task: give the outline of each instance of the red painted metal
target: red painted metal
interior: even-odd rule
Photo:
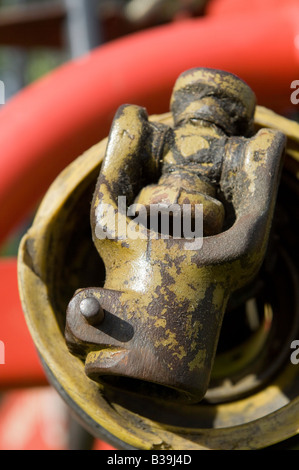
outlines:
[[[0,258],[0,297],[1,307],[0,330],[0,338],[4,351],[4,358],[0,362],[0,389],[2,390],[14,387],[40,385],[44,385],[48,383],[41,365],[33,342],[25,322],[18,291],[17,276],[17,262],[15,258]]]

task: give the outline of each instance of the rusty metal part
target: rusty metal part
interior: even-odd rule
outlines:
[[[278,245],[283,247],[288,256],[282,256],[276,244],[266,258],[258,277],[243,290],[235,292],[230,299],[221,329],[220,340],[209,387],[204,399],[197,405],[180,404],[170,401],[161,402],[151,397],[108,387],[88,379],[85,373],[85,361],[69,353],[64,337],[65,311],[70,298],[77,289],[93,286],[103,286],[106,276],[105,267],[92,242],[90,235],[90,203],[107,145],[106,139],[90,149],[59,175],[44,198],[32,226],[23,238],[19,253],[19,283],[22,302],[28,326],[50,381],[66,401],[82,424],[94,435],[111,443],[114,447],[122,449],[171,449],[175,450],[228,449],[260,449],[280,443],[286,448],[292,448],[293,439],[298,438],[299,388],[298,367],[289,361],[289,344],[298,337],[299,300],[298,263],[298,234],[299,124],[258,106],[255,113],[255,132],[262,127],[280,130],[288,136],[285,163],[273,228]],[[247,324],[246,303],[257,300],[260,322],[257,330],[243,331]],[[168,114],[150,117],[148,121],[173,126],[172,117]]]
[[[116,114],[111,130],[106,152],[94,194],[91,210],[92,235],[95,246],[105,266],[106,275],[104,287],[89,287],[76,293],[68,306],[66,322],[66,338],[69,350],[85,359],[85,371],[90,378],[107,386],[134,391],[164,400],[198,402],[204,397],[208,387],[226,306],[233,292],[249,283],[258,273],[265,254],[281,171],[286,138],[282,132],[264,128],[253,134],[255,96],[243,81],[229,73],[207,69],[193,69],[180,76],[175,86],[171,102],[173,125],[149,121],[145,110],[135,105],[123,105]],[[203,204],[203,225],[206,229],[204,240],[158,236],[149,227],[144,227],[143,236],[135,237],[141,226],[127,216],[126,209],[133,203],[149,205],[154,203],[163,204]],[[94,297],[105,311],[105,318],[101,325],[94,326],[85,324],[80,311],[80,304],[87,297]],[[118,196],[126,196],[127,206],[119,208]],[[108,205],[113,208],[112,215],[105,210]],[[125,238],[120,231],[120,226],[125,227]],[[109,236],[99,237],[105,230]],[[112,222],[116,215],[117,229]]]

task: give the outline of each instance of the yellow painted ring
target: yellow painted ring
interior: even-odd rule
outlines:
[[[263,389],[244,399],[218,405],[180,405],[180,409],[170,406],[166,411],[175,418],[163,422],[163,409],[159,420],[151,418],[151,408],[157,412],[153,416],[159,415],[159,404],[144,402],[144,411],[125,407],[121,400],[108,401],[102,388],[86,377],[83,362],[69,353],[63,336],[63,309],[56,297],[57,288],[62,298],[68,296],[68,292],[62,292],[63,287],[59,281],[66,271],[68,280],[71,284],[71,275],[64,264],[62,249],[75,235],[71,216],[77,212],[76,206],[94,185],[106,148],[107,138],[86,152],[65,169],[51,185],[39,208],[32,226],[23,238],[19,249],[18,268],[20,294],[27,323],[33,339],[50,380],[84,425],[94,436],[105,439],[117,448],[132,449],[171,449],[175,450],[228,449],[258,449],[267,447],[297,435],[299,431],[299,396],[288,398],[284,392],[292,383],[299,389],[298,378],[299,366],[292,365],[290,361],[276,379]],[[280,128],[289,125],[295,135],[290,137],[292,157],[296,160],[299,131],[293,123],[263,108],[257,108],[256,125]],[[192,417],[192,426],[181,425],[179,419],[185,416]],[[169,122],[169,113],[151,118],[164,122]],[[205,426],[196,426],[196,416],[204,416],[198,421]],[[176,424],[176,412],[180,416]]]

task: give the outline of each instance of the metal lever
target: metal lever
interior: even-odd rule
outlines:
[[[253,92],[241,79],[227,72],[201,68],[187,71],[178,78],[171,99],[172,123],[164,124],[148,116],[143,108],[131,105],[122,106],[114,118],[104,159],[94,194],[91,210],[91,224],[94,244],[105,265],[106,275],[104,288],[92,287],[77,291],[68,305],[65,335],[69,351],[85,360],[85,372],[91,379],[109,386],[168,400],[194,402],[201,401],[207,390],[227,301],[233,292],[250,282],[258,272],[266,250],[280,176],[286,137],[278,131],[263,128],[254,134],[253,123],[255,100]],[[175,237],[147,224],[151,205],[166,209],[175,205],[182,220],[187,206],[190,210],[191,218],[196,225],[196,208],[202,204],[203,238]],[[137,215],[133,220],[127,210],[133,207]],[[146,217],[140,212],[145,207]]]

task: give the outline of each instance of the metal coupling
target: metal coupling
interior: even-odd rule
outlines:
[[[91,204],[91,226],[94,245],[105,266],[105,285],[85,287],[76,291],[67,308],[65,336],[69,350],[85,362],[85,371],[88,377],[106,387],[169,401],[199,402],[207,392],[224,314],[230,295],[254,279],[259,270],[266,251],[283,160],[285,137],[281,131],[265,128],[254,132],[255,95],[241,79],[227,72],[198,68],[183,73],[175,84],[171,100],[171,116],[166,124],[148,116],[145,109],[134,105],[121,105],[113,121],[105,154]],[[150,217],[154,206],[161,219]],[[167,219],[170,224],[164,230],[162,222]]]

